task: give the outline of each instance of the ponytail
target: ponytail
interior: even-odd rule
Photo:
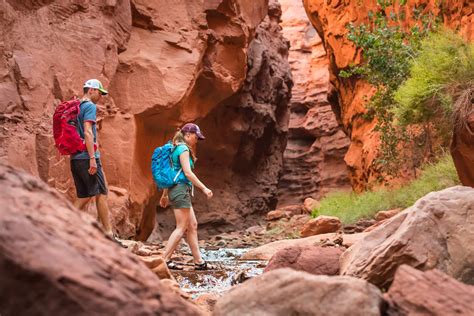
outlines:
[[[179,144],[183,143],[187,145],[188,149],[189,149],[190,155],[194,163],[196,162],[197,158],[192,148],[186,144],[184,136],[184,133],[180,130],[182,129],[178,129],[178,130],[175,134],[172,140],[173,145],[176,146]]]

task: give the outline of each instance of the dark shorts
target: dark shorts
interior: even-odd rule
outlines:
[[[169,199],[173,208],[174,209],[192,208],[191,199],[191,186],[186,184],[178,184],[170,188],[168,193]]]
[[[88,171],[89,169],[90,159],[71,159],[71,171],[73,176],[77,194],[77,198],[83,198],[92,197],[101,194],[107,195],[107,189],[104,175],[101,164],[100,159],[96,159],[97,165],[97,173],[94,175],[90,175]]]

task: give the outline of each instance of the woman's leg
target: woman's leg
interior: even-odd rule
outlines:
[[[171,256],[175,250],[188,227],[190,218],[190,209],[174,209],[174,212],[176,220],[176,227],[170,236],[165,248],[163,256],[164,260],[166,261],[170,260]]]
[[[188,223],[187,230],[187,241],[190,247],[193,256],[194,262],[195,263],[202,263],[203,261],[199,248],[198,240],[197,227],[198,226],[195,214],[193,209],[191,206],[190,213],[190,219]]]

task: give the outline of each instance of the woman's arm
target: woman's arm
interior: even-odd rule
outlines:
[[[159,202],[160,206],[164,208],[168,206],[168,189],[164,189],[160,200]]]
[[[212,197],[212,191],[207,188],[198,178],[193,172],[190,165],[189,151],[184,151],[179,157],[183,172],[188,180],[190,180],[192,184],[203,191],[209,198]]]

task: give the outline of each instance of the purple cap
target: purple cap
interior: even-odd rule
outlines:
[[[186,123],[181,129],[182,132],[186,132],[195,133],[198,137],[198,139],[203,140],[205,139],[204,135],[201,132],[199,126],[193,123]]]

